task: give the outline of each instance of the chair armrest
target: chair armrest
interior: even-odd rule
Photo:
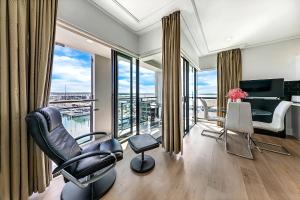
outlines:
[[[105,132],[93,132],[79,136],[73,139],[78,140],[88,136],[97,135],[107,135],[105,136],[109,135]]]
[[[113,156],[115,159],[115,163],[117,160],[114,154],[110,152],[98,151],[92,151],[94,152],[89,152],[72,158],[69,160],[68,160],[59,166],[55,168],[52,174],[55,174],[66,168],[75,163],[83,159],[90,157],[102,155],[104,155],[106,156],[102,158],[105,158],[109,156]]]

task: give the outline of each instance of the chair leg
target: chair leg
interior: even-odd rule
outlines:
[[[271,152],[280,154],[289,156],[291,155],[287,149],[283,146],[276,144],[272,143],[268,143],[259,141],[256,141],[251,138],[252,141],[256,148],[259,149],[260,152],[263,152],[260,150],[263,150]],[[268,146],[276,147],[281,149],[281,151],[271,149],[263,146],[259,146],[258,144],[260,144]]]
[[[85,188],[81,188],[76,185],[72,182],[70,181],[66,183],[61,194],[61,199],[64,200],[72,200],[76,199],[85,200],[89,200],[93,199],[94,200],[99,199],[103,196],[110,190],[114,183],[116,178],[116,172],[114,168],[107,172],[107,174],[97,181],[90,184],[86,187]]]
[[[225,151],[227,151],[227,129],[224,130],[225,138]]]
[[[130,166],[132,170],[138,173],[143,173],[147,172],[151,170],[155,167],[155,160],[149,155],[144,155],[144,152],[142,152],[141,155],[136,156],[136,157],[131,160]]]
[[[216,131],[205,129],[203,131],[202,129],[201,135],[204,136],[216,139],[217,140],[222,139],[222,137],[224,134],[225,130],[223,129],[220,131]],[[206,132],[217,134],[217,136],[216,136],[211,135],[203,133]]]
[[[252,142],[255,148],[261,153],[262,153],[261,149],[257,146],[256,142],[254,141],[252,137],[250,137],[250,142]]]
[[[224,127],[220,132],[221,133],[217,139],[223,140],[222,139],[223,134],[224,136],[225,131]]]
[[[244,158],[250,159],[252,160],[254,159],[253,155],[251,151],[250,138],[250,134],[247,134],[247,144],[248,150],[250,154],[250,156],[249,157],[244,155],[232,152],[228,150],[227,145],[227,136],[228,138],[227,134],[227,130],[225,130],[225,148],[226,152],[231,154],[234,155]]]
[[[248,147],[248,151],[249,151],[251,155],[251,159],[253,159],[253,155],[251,149],[251,140],[250,133],[247,134]]]

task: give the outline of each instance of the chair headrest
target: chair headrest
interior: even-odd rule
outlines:
[[[42,114],[45,118],[47,122],[48,130],[50,132],[52,131],[60,125],[62,124],[62,120],[60,112],[55,108],[51,107],[46,107],[38,110],[38,112]]]

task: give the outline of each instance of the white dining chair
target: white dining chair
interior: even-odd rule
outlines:
[[[251,150],[251,139],[250,141],[251,136],[254,132],[252,121],[251,107],[250,103],[246,102],[241,102],[237,103],[233,102],[229,102],[227,106],[227,110],[225,124],[225,149],[227,152],[244,158],[253,159],[253,156]],[[242,134],[247,134],[247,151],[248,149],[250,155],[243,155],[239,153],[235,153],[229,150],[228,149],[228,131],[231,131],[235,133]]]
[[[253,127],[257,129],[260,129],[278,133],[285,130],[285,124],[284,122],[286,113],[292,104],[292,102],[288,101],[281,101],[275,109],[273,114],[272,121],[271,123],[261,122],[257,121],[253,121]],[[286,148],[280,145],[271,143],[267,143],[255,140],[253,140],[254,144],[260,149],[272,152],[286,155],[290,155]],[[280,149],[279,150],[275,150],[271,148],[267,148],[266,146],[276,147]]]
[[[202,103],[204,115],[204,119],[211,122],[222,122],[224,125],[225,119],[226,118],[215,116],[210,116],[209,113],[209,109],[206,101],[202,98],[200,98],[201,103]],[[224,133],[224,127],[222,130],[218,131],[216,131],[208,129],[203,129],[201,133],[201,135],[209,137],[216,139],[220,139]],[[217,136],[209,135],[210,134],[205,134],[205,132],[209,132],[212,133],[217,134]]]

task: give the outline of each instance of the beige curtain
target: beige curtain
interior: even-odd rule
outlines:
[[[32,138],[27,136],[25,118],[27,113],[39,107],[46,105],[49,97],[51,70],[56,18],[57,4],[57,0],[0,0],[1,27],[0,32],[0,90],[1,102],[0,107],[1,115],[0,119],[1,141],[1,173],[0,177],[1,187],[1,199],[25,200],[33,192],[43,192],[49,184],[51,178],[50,173],[51,167],[48,159],[33,142]]]
[[[241,50],[239,49],[232,49],[234,50],[225,51],[218,53],[217,60],[217,73],[218,89],[217,100],[218,112],[218,116],[220,116],[224,117],[224,112],[222,112],[222,108],[226,108],[227,102],[227,98],[226,96],[229,90],[234,88],[239,87],[239,83],[242,78],[242,65]]]
[[[181,98],[181,79],[180,56],[180,13],[181,12],[177,11],[163,18],[162,19],[163,38],[162,47],[162,56],[163,78],[163,130],[162,134],[163,142],[163,146],[167,152],[173,153],[177,153],[182,152],[182,135],[181,106],[182,105]]]

